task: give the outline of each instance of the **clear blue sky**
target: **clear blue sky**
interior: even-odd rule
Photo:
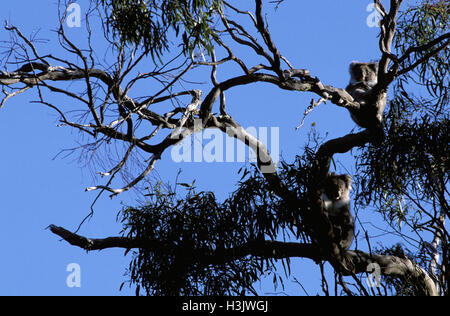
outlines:
[[[0,113],[0,198],[0,245],[2,256],[0,263],[0,295],[133,295],[134,291],[126,286],[119,292],[129,260],[120,249],[87,253],[60,240],[46,228],[50,223],[73,230],[89,212],[97,192],[83,192],[86,187],[99,184],[101,180],[93,177],[94,172],[78,163],[77,156],[53,159],[60,150],[76,147],[81,139],[70,128],[56,128],[57,116],[47,108],[29,101],[36,100],[36,93],[30,92],[10,99]],[[353,60],[367,61],[379,59],[377,29],[368,27],[366,5],[372,1],[344,0],[307,1],[287,0],[274,15],[271,5],[266,5],[272,36],[282,53],[297,68],[307,68],[324,83],[344,88],[349,80],[348,65]],[[287,92],[268,85],[259,84],[233,89],[226,95],[229,112],[245,127],[280,127],[280,154],[288,161],[292,161],[296,153],[300,152],[310,125],[314,121],[320,133],[329,133],[329,137],[343,136],[355,127],[346,111],[331,104],[323,104],[312,113],[301,130],[295,131],[309,102],[316,95]],[[60,51],[54,32],[50,32],[57,24],[57,0],[29,1],[3,1],[0,19],[16,26],[27,36],[39,30],[38,38],[49,39],[48,44],[40,46],[42,54]],[[156,164],[160,178],[174,181],[177,169],[182,168],[182,180],[189,182],[196,178],[199,189],[215,190],[222,199],[232,192],[238,179],[237,171],[243,163],[201,163],[179,164],[167,160]],[[136,196],[132,191],[111,199],[106,195],[97,203],[93,218],[82,227],[80,234],[90,237],[104,237],[118,235],[121,227],[116,221],[116,215],[123,203],[135,205]],[[306,260],[293,260],[293,276],[303,283],[309,294],[317,294],[320,278],[317,268]],[[81,288],[70,288],[66,286],[67,266],[71,263],[78,263],[81,268]],[[338,157],[338,170],[352,172],[353,164],[346,154]],[[78,39],[85,37],[84,28],[68,30],[68,35]],[[288,294],[304,294],[298,286],[290,281]],[[273,293],[273,288],[264,284],[260,293]],[[8,40],[8,34],[2,29],[0,33],[0,40]],[[78,1],[84,10],[86,1]],[[219,72],[219,80],[228,78]],[[362,220],[366,220],[370,214],[364,214]],[[70,104],[63,104],[66,109],[70,108]],[[56,96],[52,101],[58,103]],[[139,90],[132,95],[139,95]]]

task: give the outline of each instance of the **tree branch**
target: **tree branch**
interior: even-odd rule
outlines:
[[[322,254],[320,248],[313,244],[305,244],[290,242],[286,242],[259,240],[255,240],[233,248],[213,251],[205,249],[191,249],[182,253],[189,253],[190,258],[203,264],[221,264],[239,259],[250,255],[262,259],[278,259],[298,257],[311,259],[317,262],[327,259],[327,255]],[[424,270],[408,259],[385,255],[373,255],[360,251],[347,251],[345,255],[348,261],[352,263],[353,268],[350,272],[355,274],[366,273],[369,265],[375,263],[380,266],[382,275],[411,278],[418,284],[422,285],[424,289],[424,294],[433,296],[438,295],[433,281]],[[50,225],[48,228],[55,234],[59,236],[70,244],[81,248],[87,251],[98,250],[102,250],[112,248],[122,248],[126,249],[141,248],[156,252],[164,252],[168,247],[175,247],[175,245],[168,245],[164,242],[152,240],[139,240],[134,238],[118,237],[110,237],[101,239],[97,238],[89,238],[75,234],[61,227]]]

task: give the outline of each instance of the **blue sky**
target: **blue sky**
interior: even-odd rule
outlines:
[[[112,249],[104,251],[87,253],[60,240],[46,228],[50,223],[74,230],[89,211],[97,192],[84,192],[84,188],[101,183],[91,169],[78,161],[76,155],[65,158],[61,155],[54,159],[61,150],[76,147],[82,139],[70,129],[57,127],[57,115],[40,104],[28,102],[37,99],[35,92],[28,92],[9,100],[0,111],[0,195],[1,199],[0,244],[2,255],[0,262],[0,295],[133,295],[134,289],[126,286],[119,292],[129,260],[121,250]],[[370,1],[351,0],[345,1],[309,1],[287,0],[275,14],[269,4],[265,6],[272,36],[281,52],[297,68],[307,68],[324,83],[344,88],[349,80],[348,65],[353,60],[367,61],[379,59],[377,29],[366,26],[366,17],[371,14],[365,10]],[[318,130],[329,137],[343,136],[355,127],[346,111],[331,104],[322,104],[309,115],[303,128],[296,132],[295,127],[300,123],[304,110],[314,95],[289,92],[264,84],[234,88],[226,95],[229,113],[245,127],[280,127],[280,154],[289,162],[301,150],[311,123],[315,122]],[[18,0],[3,2],[0,19],[16,26],[27,36],[39,30],[38,37],[50,40],[46,45],[40,45],[41,53],[58,52],[60,48],[53,32],[57,24],[57,0],[28,1]],[[187,163],[177,164],[167,159],[157,163],[157,175],[167,181],[174,182],[177,170],[182,169],[181,181],[190,182],[195,178],[198,189],[214,190],[222,200],[234,190],[236,181],[240,178],[237,173],[244,163]],[[128,192],[111,199],[106,194],[97,202],[93,218],[82,226],[79,234],[90,237],[117,236],[121,228],[116,221],[116,214],[123,204],[136,205],[137,194]],[[306,260],[295,259],[293,263],[293,276],[303,283],[309,294],[319,293],[320,279],[317,268]],[[72,262],[81,266],[81,288],[71,288],[66,285],[67,267]],[[337,156],[339,172],[353,172],[353,163],[348,155]],[[83,28],[68,29],[68,35],[78,41],[87,35]],[[300,287],[289,281],[289,294],[304,294]],[[261,293],[274,293],[273,287],[261,285]],[[0,33],[0,40],[8,40],[8,34],[2,29]],[[227,79],[230,75],[219,71],[218,80]],[[371,214],[360,214],[362,220],[371,220]],[[83,11],[87,1],[78,1]],[[51,100],[56,103],[63,101],[55,97]],[[206,82],[209,78],[197,78],[192,78]],[[145,92],[137,90],[134,95]],[[71,104],[64,104],[68,110]],[[94,32],[100,34],[98,27]]]

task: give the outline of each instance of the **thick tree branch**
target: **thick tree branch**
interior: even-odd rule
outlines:
[[[59,236],[70,244],[81,248],[87,251],[96,250],[102,250],[112,248],[123,248],[127,249],[138,248],[144,245],[137,240],[124,237],[113,237],[97,239],[84,237],[71,232],[61,227],[53,225],[48,226],[51,232]]]
[[[328,260],[327,255],[321,252],[320,248],[313,244],[305,244],[290,242],[255,240],[230,249],[221,249],[214,251],[207,249],[190,249],[181,253],[189,253],[189,261],[194,260],[203,264],[221,264],[249,256],[253,256],[262,259],[278,259],[298,257],[311,259],[316,262]],[[378,264],[382,275],[398,277],[403,277],[414,280],[415,283],[422,286],[426,295],[438,295],[433,281],[423,269],[418,266],[410,259],[384,255],[371,255],[361,251],[347,251],[345,255],[348,261],[353,267],[349,273],[359,274],[367,272],[368,266],[374,263]],[[164,242],[152,240],[140,240],[132,238],[121,237],[97,238],[87,238],[71,232],[61,227],[50,225],[49,229],[55,234],[72,245],[79,247],[87,251],[98,250],[102,250],[112,248],[122,248],[126,249],[141,248],[156,252],[164,252],[168,247],[175,247],[175,245],[168,245]]]
[[[285,90],[306,92],[307,91],[315,93],[321,97],[331,101],[335,104],[342,107],[355,109],[359,109],[359,103],[354,101],[353,99],[345,90],[326,85],[320,82],[319,78],[314,78],[309,75],[302,76],[301,79],[290,77],[292,73],[296,74],[299,72],[291,72],[289,71],[284,73],[289,77],[281,79],[273,75],[262,73],[253,73],[232,78],[218,84],[213,88],[211,90],[202,103],[200,110],[200,115],[204,124],[208,121],[210,115],[214,104],[219,97],[221,93],[231,88],[258,82],[264,82],[274,84]],[[303,72],[306,70],[300,70]]]

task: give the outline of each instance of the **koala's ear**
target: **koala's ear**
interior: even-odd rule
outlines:
[[[336,173],[333,172],[329,172],[327,176],[327,178],[330,178],[328,179],[335,177],[337,177]]]
[[[352,180],[351,176],[347,174],[342,174],[344,175],[340,175],[340,179],[345,182],[346,186],[349,187],[351,186]]]
[[[372,70],[376,73],[378,72],[378,62],[374,62],[376,63],[370,63],[369,65]]]
[[[354,74],[354,70],[360,65],[360,62],[354,61],[353,60],[350,64],[349,69],[350,74],[354,75],[352,74]]]

